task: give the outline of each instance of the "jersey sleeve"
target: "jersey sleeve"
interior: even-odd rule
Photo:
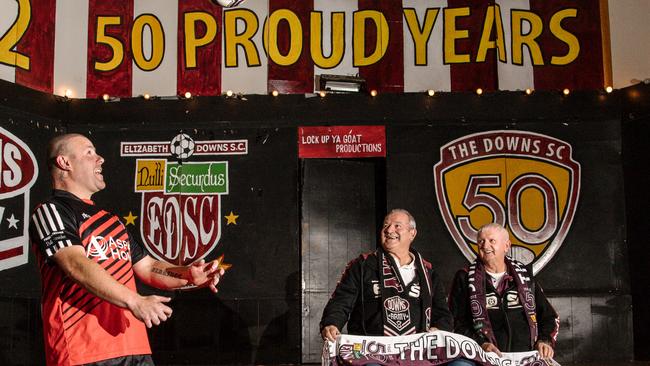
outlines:
[[[63,248],[75,245],[82,245],[82,241],[79,236],[77,219],[73,213],[66,207],[56,202],[45,202],[37,207],[32,214],[31,219],[31,237],[34,244],[41,252],[47,260],[59,251]]]
[[[140,261],[142,259],[148,254],[139,241],[132,235],[130,231],[127,230],[128,235],[130,244],[131,260],[133,265]]]

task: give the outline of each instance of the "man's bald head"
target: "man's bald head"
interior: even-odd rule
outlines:
[[[48,164],[52,181],[52,185],[54,189],[67,191],[82,199],[89,199],[95,193],[105,188],[106,184],[103,179],[102,168],[104,161],[103,157],[96,152],[96,148],[88,138],[81,134],[74,133],[57,136],[50,141],[47,148]]]
[[[64,155],[68,154],[68,143],[72,138],[79,137],[86,137],[81,134],[75,133],[70,133],[56,136],[49,141],[47,148],[47,167],[51,172],[55,166],[56,168],[56,160],[57,156]]]

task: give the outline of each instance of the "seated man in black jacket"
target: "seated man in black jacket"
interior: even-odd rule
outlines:
[[[545,296],[541,288],[522,264],[506,256],[511,245],[507,230],[498,224],[492,223],[480,228],[477,235],[478,257],[475,263],[456,273],[449,298],[450,309],[454,317],[455,332],[472,338],[480,344],[486,352],[519,352],[537,350],[542,358],[552,358],[559,325],[559,317]]]
[[[372,253],[364,254],[349,263],[324,310],[320,325],[322,338],[333,342],[347,322],[349,334],[376,336],[388,336],[403,335],[440,329],[450,331],[452,324],[452,318],[445,301],[445,292],[438,276],[429,262],[425,261],[411,246],[417,232],[415,220],[410,213],[402,209],[394,209],[385,217],[383,227],[380,232],[381,247]]]

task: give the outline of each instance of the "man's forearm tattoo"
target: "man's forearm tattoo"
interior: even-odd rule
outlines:
[[[160,269],[161,268],[153,267],[151,272],[161,275],[175,278],[180,279],[182,278],[181,274]]]

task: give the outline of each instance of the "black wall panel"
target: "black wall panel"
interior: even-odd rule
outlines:
[[[650,360],[650,348],[646,346],[650,339],[650,330],[647,325],[650,324],[650,298],[647,294],[650,284],[650,266],[648,266],[648,225],[650,218],[648,207],[650,207],[650,175],[647,171],[650,167],[650,151],[647,146],[650,135],[650,94],[647,86],[640,85],[626,91],[624,100],[623,129],[624,142],[623,146],[626,189],[627,236],[629,245],[630,261],[630,267],[632,279],[632,291],[634,310],[634,319],[635,357],[639,360]]]

